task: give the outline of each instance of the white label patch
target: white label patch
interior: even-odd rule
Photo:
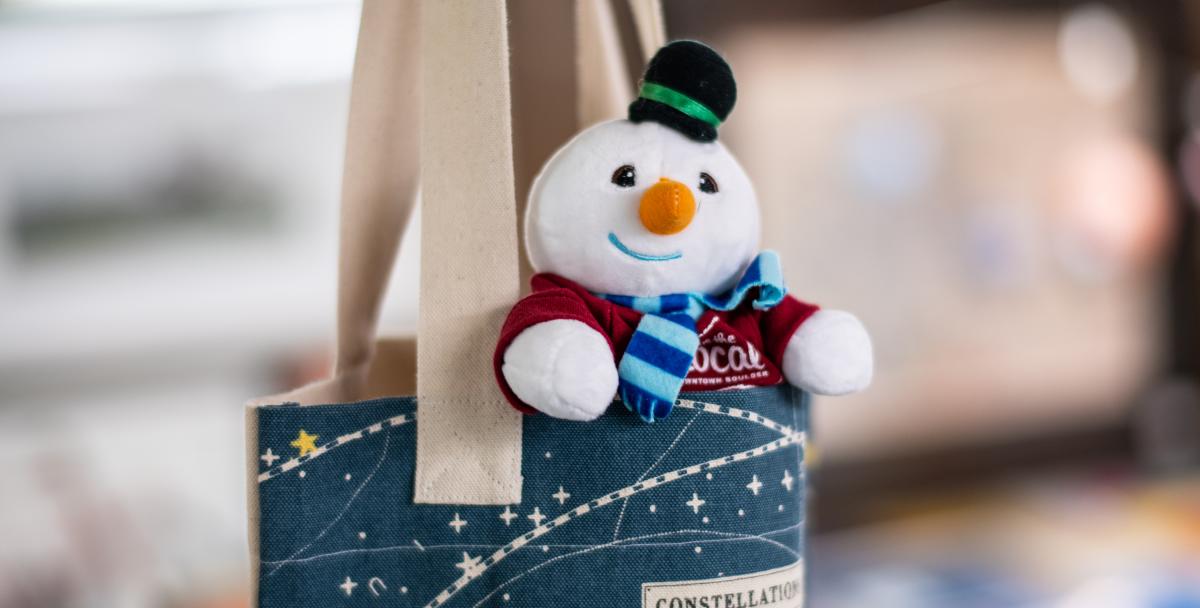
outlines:
[[[642,608],[804,608],[804,566],[802,561],[789,566],[774,570],[738,576],[703,580],[650,583],[643,583]]]

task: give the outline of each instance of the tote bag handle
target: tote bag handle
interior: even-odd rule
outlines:
[[[420,313],[418,324],[417,379],[418,411],[415,502],[454,504],[503,504],[521,501],[521,416],[506,405],[494,382],[490,354],[504,316],[519,294],[517,222],[513,178],[512,130],[505,0],[439,0],[435,2],[365,0],[352,87],[341,210],[337,355],[333,389],[349,399],[361,393],[370,366],[380,304],[400,239],[420,183],[422,206]],[[578,18],[580,68],[587,49],[585,31],[609,30],[596,64],[605,87],[629,85],[620,58],[619,41],[608,0],[577,0],[582,4],[602,5],[599,20]],[[629,0],[644,50],[664,38],[658,0]],[[596,118],[614,116],[617,97],[611,94]]]
[[[328,396],[321,394],[314,397],[341,401],[361,398],[372,358],[380,306],[401,238],[415,202],[419,181],[420,81],[420,38],[419,1],[364,0],[352,79],[343,172],[340,215],[336,354],[333,385]]]
[[[521,501],[521,415],[507,405],[495,384],[491,353],[507,310],[519,296],[519,249],[516,226],[506,10],[503,0],[442,0],[422,4],[422,84],[423,98],[421,141],[422,213],[421,269],[417,367],[418,422],[415,501],[427,503],[498,504]]]

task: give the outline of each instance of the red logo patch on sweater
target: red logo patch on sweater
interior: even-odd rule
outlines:
[[[704,391],[740,387],[773,385],[782,382],[782,377],[778,369],[762,351],[761,345],[748,339],[718,317],[713,317],[706,327],[701,328],[700,343],[684,383],[683,391]]]

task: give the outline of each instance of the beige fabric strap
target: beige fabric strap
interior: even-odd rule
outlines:
[[[341,400],[355,400],[361,395],[371,358],[380,304],[403,230],[412,209],[418,184],[419,78],[419,2],[388,0],[364,0],[351,92],[343,178],[339,254],[337,352],[335,371]]]
[[[622,117],[633,98],[630,78],[626,66],[618,27],[611,0],[576,0],[575,6],[576,34],[576,60],[577,113],[579,127],[584,128],[596,123]]]
[[[518,297],[518,249],[514,195],[506,12],[503,0],[441,0],[421,4],[423,110],[421,136],[422,217],[421,288],[418,352],[418,412],[415,501],[422,503],[501,504],[521,501],[521,415],[505,402],[495,382],[490,360],[504,316]]]
[[[644,60],[648,61],[666,42],[666,35],[661,0],[629,0],[629,5],[632,12]]]
[[[344,165],[340,218],[336,357],[333,377],[283,393],[250,400],[249,407],[290,402],[308,405],[359,400],[369,395],[368,374],[374,363],[375,336],[380,305],[402,234],[413,207],[419,180],[418,150],[419,113],[419,1],[364,0],[352,81]]]

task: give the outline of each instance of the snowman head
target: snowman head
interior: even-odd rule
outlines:
[[[526,219],[527,248],[534,268],[573,280],[593,292],[637,296],[650,296],[686,292],[717,293],[730,289],[758,251],[760,226],[757,202],[750,180],[731,154],[718,142],[700,143],[658,123],[620,120],[597,125],[576,136],[548,162],[532,188]]]
[[[716,140],[716,126],[730,113],[736,95],[732,73],[718,54],[700,43],[681,40],[662,48],[648,66],[639,99],[630,106],[630,119],[601,123],[579,134],[550,159],[533,185],[525,220],[527,247],[534,269],[570,278],[592,292],[646,297],[685,292],[716,294],[731,288],[758,251],[760,224],[756,197],[748,176],[724,146]]]

